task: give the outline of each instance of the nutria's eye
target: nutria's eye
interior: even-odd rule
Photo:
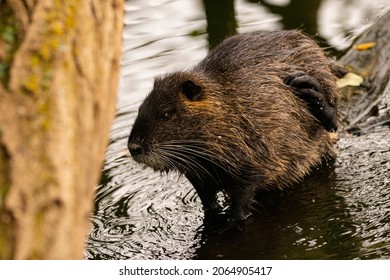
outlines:
[[[162,120],[167,120],[174,114],[174,110],[170,110],[172,111],[166,111],[162,112],[159,114],[159,118]]]
[[[170,117],[170,113],[169,112],[165,112],[162,116],[162,119],[168,119]]]

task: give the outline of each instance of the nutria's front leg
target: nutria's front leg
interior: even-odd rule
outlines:
[[[202,178],[198,178],[197,176],[186,175],[187,178],[191,183],[194,187],[201,201],[206,214],[211,213],[213,213],[219,210],[219,206],[217,202],[217,198],[216,195],[217,191],[216,187],[211,184],[206,184]]]
[[[230,190],[231,210],[230,208],[231,214],[231,222],[235,223],[237,222],[246,220],[250,216],[252,215],[253,206],[254,200],[253,198],[257,185],[252,185],[240,186]]]
[[[235,223],[246,220],[247,218],[253,214],[252,212],[251,205],[248,204],[248,202],[243,203],[242,201],[232,201],[231,210],[231,217],[230,222]]]
[[[312,113],[321,123],[328,131],[337,131],[337,111],[333,100],[328,100],[321,86],[318,82],[314,77],[310,76],[303,72],[297,72],[290,75],[285,79],[285,84],[293,87],[300,97],[307,102]]]

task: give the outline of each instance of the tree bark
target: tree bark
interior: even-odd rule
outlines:
[[[89,216],[92,211],[94,188],[98,181],[111,123],[115,113],[116,96],[119,77],[123,11],[123,0],[10,0],[0,2],[0,229],[0,259],[82,259],[85,239],[90,225]]]
[[[359,130],[361,126],[373,125],[369,122],[387,122],[390,116],[390,110],[385,114],[374,120],[370,120],[369,118],[376,115],[378,111],[378,106],[390,92],[390,9],[383,13],[359,36],[349,50],[340,58],[339,63],[343,65],[346,70],[357,74],[364,78],[364,82],[361,86],[344,88],[342,90],[343,95],[340,104],[341,122],[343,129],[353,131]],[[375,43],[374,47],[360,50],[355,47],[366,43]]]

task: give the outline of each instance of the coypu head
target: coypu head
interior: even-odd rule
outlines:
[[[217,90],[219,86],[216,82],[210,88],[211,81],[203,77],[198,73],[178,72],[161,77],[156,78],[153,89],[140,106],[139,111],[128,140],[128,148],[134,160],[151,167],[156,171],[167,172],[171,170],[175,170],[185,174],[189,172],[197,173],[204,168],[200,161],[215,162],[219,159],[208,147],[211,135],[207,127],[216,116],[216,112],[221,113],[216,107],[219,102],[213,101],[213,93],[205,88]]]

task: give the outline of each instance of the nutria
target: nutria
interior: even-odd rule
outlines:
[[[214,211],[219,208],[215,194],[221,190],[229,197],[232,222],[246,219],[251,213],[256,191],[274,188],[282,189],[301,180],[315,167],[319,166],[324,160],[334,157],[333,141],[329,131],[337,128],[336,115],[338,89],[332,71],[332,63],[314,41],[299,31],[273,31],[236,35],[227,39],[214,49],[196,66],[187,70],[179,71],[156,78],[153,89],[141,105],[128,141],[129,151],[135,160],[163,173],[173,170],[185,175],[195,188],[206,211]]]

